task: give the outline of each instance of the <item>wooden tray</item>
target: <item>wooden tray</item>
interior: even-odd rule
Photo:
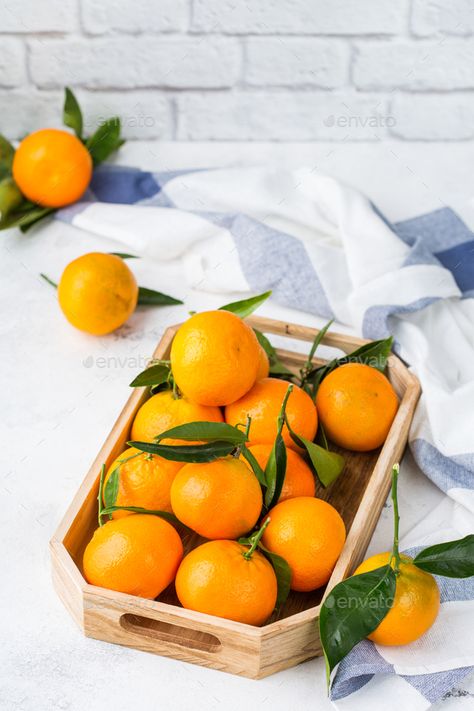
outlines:
[[[326,490],[319,488],[316,495],[331,502],[344,518],[348,534],[343,551],[326,588],[309,593],[291,593],[283,609],[260,628],[182,609],[171,585],[156,602],[86,584],[82,573],[83,552],[97,525],[97,502],[99,471],[104,462],[107,467],[125,449],[134,415],[148,396],[147,387],[134,390],[51,541],[53,583],[61,599],[85,635],[95,638],[253,678],[261,678],[321,654],[317,622],[320,603],[329,590],[353,571],[364,555],[390,487],[392,465],[401,458],[407,441],[409,427],[420,392],[419,382],[393,353],[388,360],[388,376],[400,399],[400,406],[383,448],[367,453],[342,452],[346,459],[345,470],[336,482]],[[311,342],[317,333],[315,329],[252,316],[247,323],[264,332]],[[330,332],[323,339],[324,344],[348,353],[368,341]],[[154,354],[155,358],[168,359],[171,343],[178,326],[167,329]],[[279,356],[290,369],[300,368],[306,357],[293,351],[278,350]],[[197,535],[184,537],[185,549],[197,544]]]

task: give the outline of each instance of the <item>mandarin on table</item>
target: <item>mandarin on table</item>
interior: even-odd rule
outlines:
[[[286,500],[277,504],[268,514],[270,521],[262,537],[262,542],[268,550],[281,556],[286,560],[291,570],[291,590],[306,592],[319,588],[327,583],[344,546],[346,535],[344,522],[335,508],[323,500],[309,497],[300,497]]]
[[[121,592],[152,599],[158,595],[173,581],[183,555],[183,547],[180,537],[171,524],[155,515],[135,514],[118,520],[110,520],[96,530],[84,553],[83,560],[84,575],[90,584]]]
[[[176,384],[184,396],[195,402],[209,406],[222,406],[235,401],[247,392],[255,382],[259,368],[260,346],[254,332],[241,318],[230,312],[223,310],[196,313],[179,328],[173,340],[170,357],[173,374]]]
[[[185,608],[251,625],[262,625],[271,614],[275,606],[277,597],[277,582],[275,573],[271,564],[260,552],[254,551],[250,558],[246,559],[244,555],[249,549],[235,541],[227,540],[214,540],[200,545],[185,556],[178,570],[175,583],[177,595],[181,603]]]
[[[172,512],[170,496],[171,485],[177,473],[182,468],[183,463],[165,459],[157,455],[145,453],[133,448],[127,448],[110,466],[104,480],[104,496],[108,480],[117,467],[119,467],[119,487],[115,505],[120,506],[136,506],[151,510]],[[133,513],[125,510],[114,511],[112,517],[116,519],[131,515]]]
[[[58,298],[61,309],[69,322],[78,329],[96,335],[105,335],[120,327],[131,315],[135,309],[138,297],[138,286],[133,274],[121,258],[112,254],[98,253],[87,253],[69,263],[62,274],[58,287]]]
[[[252,389],[237,401],[226,406],[225,411],[226,422],[234,426],[247,421],[247,416],[251,416],[250,439],[252,444],[263,443],[274,443],[277,431],[277,420],[284,398],[289,386],[288,382],[274,378],[265,378],[256,382]],[[317,431],[318,419],[316,408],[309,395],[297,385],[293,385],[293,390],[289,397],[286,408],[286,416],[294,433],[312,441]],[[286,445],[291,448],[298,450],[285,424],[282,435]]]
[[[200,421],[222,422],[224,418],[221,411],[218,407],[208,407],[192,402],[185,397],[177,397],[170,389],[158,393],[149,398],[139,409],[132,425],[131,438],[136,441],[152,442],[157,436],[174,427],[191,422]],[[192,443],[185,441],[168,438],[161,441],[160,444],[171,445],[184,445]]]
[[[399,573],[397,577],[395,597],[393,603],[386,616],[375,630],[367,637],[375,643],[386,646],[396,646],[411,643],[423,635],[433,624],[439,612],[440,600],[440,593],[435,579],[431,574],[424,571],[412,564],[412,558],[402,554]],[[386,565],[390,562],[392,554],[388,552],[372,556],[361,564],[356,570],[354,575],[371,571]],[[394,567],[394,559],[390,564]]]
[[[241,460],[231,456],[206,463],[188,463],[177,474],[171,486],[171,504],[174,513],[181,522],[204,537],[209,539],[230,538],[238,538],[251,530],[259,518],[262,507],[262,493],[260,485],[252,470]]]
[[[301,455],[287,447],[287,464],[284,482],[280,496],[279,501],[302,496],[307,496],[311,497],[315,495],[315,479],[312,471]],[[249,449],[256,459],[261,468],[265,470],[273,445],[269,443],[251,445]]]
[[[386,376],[371,366],[358,363],[348,363],[333,370],[320,384],[316,397],[316,405],[320,421],[329,439],[344,448],[356,451],[369,451],[382,445],[388,434],[398,408],[398,401],[396,393]]]
[[[15,153],[12,168],[14,180],[21,191],[30,201],[46,207],[57,208],[73,203],[81,198],[88,186],[92,176],[92,157],[79,138],[63,130],[51,129],[42,129],[31,134],[22,140]]]

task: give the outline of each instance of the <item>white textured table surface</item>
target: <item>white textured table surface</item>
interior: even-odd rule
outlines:
[[[166,326],[180,320],[188,309],[219,305],[223,299],[187,291],[173,279],[171,270],[158,268],[159,281],[147,285],[188,299],[185,307],[138,311],[124,328],[110,336],[98,339],[73,330],[60,314],[54,291],[37,276],[44,271],[56,279],[69,259],[94,248],[94,238],[81,237],[70,226],[54,223],[25,236],[13,231],[1,234],[0,285],[2,310],[0,328],[2,410],[1,414],[0,531],[3,566],[0,589],[3,641],[0,647],[0,707],[2,711],[98,710],[139,708],[143,711],[237,709],[282,711],[291,708],[322,710],[332,708],[326,697],[322,660],[315,660],[260,681],[252,681],[84,638],[56,596],[50,582],[48,543],[49,539],[129,394],[128,383],[142,369]],[[470,198],[474,152],[473,144],[405,144],[385,142],[368,146],[353,144],[128,144],[121,150],[120,163],[158,170],[198,166],[273,163],[290,165],[311,164],[364,190],[389,218],[414,215],[449,203],[461,213],[472,210]],[[401,486],[402,533],[409,531],[442,497],[405,456]],[[382,517],[370,549],[386,549],[390,536],[391,514],[388,510]],[[473,709],[473,696],[449,698],[441,708]],[[318,326],[320,319],[286,310],[287,319]],[[268,303],[260,312],[271,317],[276,311]]]

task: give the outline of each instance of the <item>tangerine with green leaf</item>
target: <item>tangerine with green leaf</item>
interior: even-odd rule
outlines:
[[[152,442],[164,432],[177,426],[193,422],[222,422],[224,418],[221,410],[217,407],[201,405],[175,393],[171,390],[164,390],[152,396],[139,408],[131,428],[131,439],[135,441]],[[168,438],[162,440],[159,444],[170,445],[188,445],[192,442]]]
[[[255,383],[251,390],[238,400],[225,407],[225,416],[226,422],[234,426],[247,421],[247,417],[251,416],[250,440],[252,444],[273,443],[277,432],[277,423],[283,401],[290,384],[286,381],[274,378],[263,378]],[[317,431],[318,419],[316,408],[309,395],[295,384],[286,405],[286,417],[293,431],[298,435],[312,441]],[[282,434],[285,443],[288,447],[299,450],[289,432],[284,424]]]
[[[108,470],[104,480],[104,504],[106,504],[105,497],[108,482],[112,474],[118,469],[118,491],[114,505],[119,506],[138,507],[172,513],[170,494],[171,485],[177,473],[182,467],[184,463],[168,460],[154,454],[145,453],[131,447],[118,456]],[[131,515],[132,512],[124,510],[113,511],[112,517],[116,519]]]
[[[178,570],[175,583],[178,599],[185,608],[247,624],[261,626],[273,612],[277,597],[277,579],[272,566],[265,556],[256,550],[249,554],[249,548],[232,540],[213,540],[200,545],[185,556]]]
[[[287,461],[285,477],[282,489],[280,494],[279,501],[302,496],[307,496],[311,497],[315,495],[315,480],[314,475],[310,467],[300,454],[287,447],[286,454]],[[268,443],[251,445],[249,449],[257,461],[263,471],[265,470],[273,445]]]
[[[399,570],[397,575],[395,596],[393,603],[380,625],[367,637],[376,643],[385,646],[395,646],[408,644],[421,637],[434,623],[438,615],[440,604],[440,595],[438,586],[434,577],[428,573],[415,566],[409,556],[401,554]],[[390,564],[394,568],[396,563],[391,553],[387,552],[372,556],[361,564],[356,570],[354,575],[365,573]]]

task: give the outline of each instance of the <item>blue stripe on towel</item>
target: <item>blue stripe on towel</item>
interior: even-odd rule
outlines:
[[[442,491],[446,492],[450,489],[455,488],[463,488],[472,490],[474,483],[474,454],[468,454],[449,457],[444,455],[430,443],[420,438],[410,441],[409,445],[415,460],[421,470],[427,472],[432,480]]]
[[[417,239],[421,239],[431,253],[436,253],[468,241],[472,239],[472,232],[452,209],[446,207],[414,218],[393,224],[392,228],[401,239],[410,246],[414,244]]]
[[[238,251],[241,268],[252,290],[273,290],[272,296],[276,301],[289,307],[315,313],[327,318],[332,318],[333,314],[318,277],[312,265],[303,243],[297,238],[272,228],[245,215],[241,214],[223,216],[217,214],[208,218],[225,227],[231,232]]]
[[[101,165],[94,172],[90,186],[92,193],[99,202],[122,204],[134,204],[144,199],[151,197],[160,191],[160,187],[151,172],[146,172],[131,168],[123,168],[116,166]]]
[[[334,701],[353,693],[367,684],[376,673],[394,673],[394,667],[381,656],[373,643],[368,640],[362,640],[352,651],[339,665],[334,683],[331,690],[331,699]]]
[[[474,289],[474,238],[468,241],[443,251],[438,252],[434,255],[446,268],[450,270],[460,289],[463,293]]]

